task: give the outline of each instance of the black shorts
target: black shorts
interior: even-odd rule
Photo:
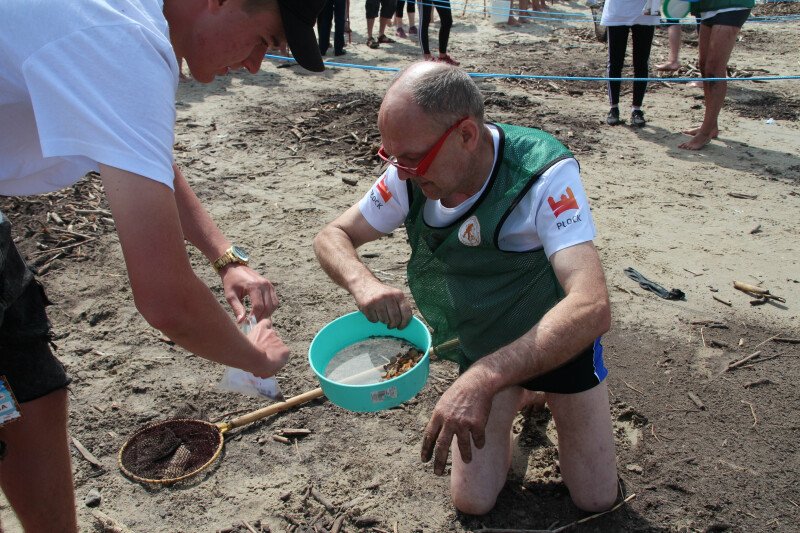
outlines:
[[[396,0],[366,0],[365,6],[366,18],[371,19],[377,18],[379,14],[381,18],[392,18],[395,13]]]
[[[716,25],[731,26],[741,28],[749,17],[751,10],[749,9],[738,9],[738,10],[722,12],[715,15],[707,19],[702,20],[701,24],[705,26],[712,27]]]
[[[593,344],[567,363],[543,375],[521,384],[522,387],[529,390],[562,394],[573,394],[583,392],[592,388],[602,382],[608,374],[603,361],[603,348],[599,336]]]
[[[17,301],[6,310],[3,322],[0,326],[0,374],[5,376],[18,402],[22,403],[36,399],[67,386],[71,381],[63,366],[53,355],[50,345],[50,327],[44,307],[49,303],[40,284],[34,280],[29,285]]]
[[[60,362],[54,356],[50,348],[50,324],[44,307],[50,304],[41,285],[32,276],[10,238],[10,225],[0,212],[0,375],[5,376],[18,402],[22,403],[39,398],[68,385],[71,381]]]

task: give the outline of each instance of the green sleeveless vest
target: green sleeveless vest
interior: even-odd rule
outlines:
[[[458,336],[462,347],[439,355],[459,364],[462,370],[478,359],[515,340],[533,327],[565,294],[561,287],[543,249],[524,252],[501,251],[497,244],[501,227],[514,208],[534,184],[541,174],[557,162],[573,156],[568,149],[552,136],[540,130],[496,123],[500,131],[500,147],[495,168],[480,198],[459,220],[444,228],[429,227],[423,219],[423,209],[426,199],[419,188],[409,182],[409,211],[405,224],[412,252],[407,268],[410,289],[420,311],[433,330],[434,346]]]

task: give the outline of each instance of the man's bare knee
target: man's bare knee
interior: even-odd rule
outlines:
[[[482,515],[486,514],[492,510],[496,504],[497,496],[491,497],[475,494],[466,495],[462,494],[452,494],[452,501],[455,508],[464,514],[475,515]]]
[[[593,491],[569,491],[574,504],[580,509],[584,511],[593,513],[606,511],[612,507],[617,500],[619,493],[618,484],[614,483],[613,487],[606,487],[602,489],[598,489]]]
[[[721,63],[709,62],[706,67],[703,76],[709,78],[727,78],[727,64]]]

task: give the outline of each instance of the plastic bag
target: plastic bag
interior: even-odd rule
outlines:
[[[226,367],[225,371],[218,385],[221,390],[240,393],[251,397],[266,398],[282,402],[284,398],[282,394],[278,383],[275,377],[264,378],[260,378],[249,372],[239,369],[230,367]],[[248,334],[251,329],[256,323],[255,317],[251,315],[243,324],[241,328],[244,334]]]

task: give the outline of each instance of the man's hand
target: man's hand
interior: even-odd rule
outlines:
[[[485,430],[492,404],[494,394],[463,373],[442,396],[436,405],[431,418],[424,432],[421,453],[422,462],[427,462],[434,456],[434,474],[443,476],[453,436],[456,436],[461,458],[465,464],[471,462],[471,440],[477,449],[482,449],[485,443]]]
[[[372,322],[383,322],[390,328],[404,329],[412,318],[412,311],[409,303],[402,291],[384,284],[371,276],[363,279],[353,291],[353,295],[360,311]]]
[[[241,323],[246,318],[246,310],[243,300],[245,296],[249,296],[251,307],[251,313],[258,321],[270,317],[279,304],[275,290],[270,281],[260,275],[252,269],[245,265],[232,263],[222,268],[220,272],[223,285],[225,298],[233,310],[237,323]]]
[[[285,364],[288,360],[290,353],[289,349],[282,341],[272,327],[272,323],[270,319],[265,319],[258,322],[247,335],[249,340],[266,355],[261,368],[252,370],[252,373],[258,377],[264,378],[274,376]]]

